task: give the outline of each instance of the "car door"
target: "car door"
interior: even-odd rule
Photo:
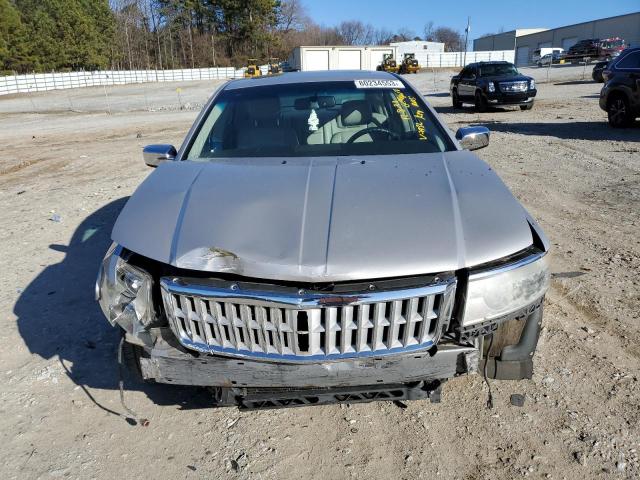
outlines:
[[[629,89],[630,93],[629,99],[634,108],[640,108],[640,51],[634,51],[636,52],[631,52],[615,64],[615,69],[618,71],[623,72],[628,81],[624,82]]]
[[[458,88],[458,94],[460,98],[464,98],[466,99],[474,97],[475,93],[476,74],[475,67],[468,66],[461,72],[460,77]]]

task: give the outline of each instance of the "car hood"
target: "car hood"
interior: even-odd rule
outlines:
[[[529,81],[533,78],[528,76],[522,75],[503,75],[501,76],[486,77],[488,80],[498,82],[512,82]]]
[[[388,156],[299,158],[293,159],[235,159],[201,163],[188,161],[164,163],[145,180],[129,200],[116,222],[112,236],[114,241],[139,254],[176,267],[203,271],[232,273],[257,278],[315,282],[381,278],[451,271],[496,260],[532,245],[532,236],[526,212],[490,167],[471,152],[455,151],[443,153]]]

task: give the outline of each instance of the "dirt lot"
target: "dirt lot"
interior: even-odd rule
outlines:
[[[545,307],[545,320],[533,381],[493,383],[495,409],[485,409],[487,390],[478,375],[456,379],[445,385],[442,404],[414,401],[405,409],[388,403],[240,413],[235,409],[211,409],[208,395],[196,389],[128,384],[127,402],[151,421],[148,427],[132,426],[120,416],[115,352],[119,334],[108,326],[92,297],[98,262],[108,245],[111,225],[129,195],[150,172],[142,163],[140,147],[155,142],[179,144],[212,86],[211,82],[136,86],[49,93],[0,99],[0,202],[0,266],[0,322],[0,410],[0,478],[432,478],[638,478],[640,434],[640,126],[625,131],[610,130],[597,103],[600,85],[581,81],[581,68],[539,86],[539,97],[533,111],[499,110],[478,115],[470,109],[453,112],[446,94],[446,77],[428,73],[411,76],[453,130],[469,124],[487,124],[493,132],[490,146],[478,154],[493,166],[545,230],[552,242],[553,281]],[[511,406],[510,394],[526,394],[524,407]],[[107,97],[113,114],[104,113]]]

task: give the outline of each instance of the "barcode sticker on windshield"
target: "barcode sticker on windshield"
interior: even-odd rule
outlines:
[[[405,88],[404,84],[400,80],[392,79],[363,79],[359,80],[354,80],[356,88]]]

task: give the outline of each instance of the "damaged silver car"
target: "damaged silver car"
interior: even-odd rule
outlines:
[[[421,96],[404,78],[384,72],[303,72],[228,82],[216,91],[199,116],[179,151],[167,144],[145,147],[144,162],[156,169],[132,195],[113,227],[112,244],[102,263],[96,287],[97,298],[108,321],[123,329],[130,364],[145,379],[163,383],[212,387],[217,405],[235,405],[246,409],[379,400],[430,399],[438,402],[443,383],[451,377],[479,372],[496,379],[530,379],[541,324],[543,299],[548,287],[547,242],[542,230],[488,165],[469,151],[488,145],[490,132],[484,127],[461,128],[454,137]]]

